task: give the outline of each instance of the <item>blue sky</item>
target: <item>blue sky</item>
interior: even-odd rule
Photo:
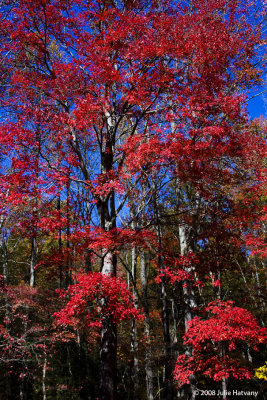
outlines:
[[[253,118],[262,116],[266,117],[267,111],[267,92],[254,97],[248,101],[248,111],[252,119]],[[247,97],[249,98],[258,94],[262,92],[267,89],[267,88],[263,86],[264,87],[258,87],[250,91],[250,95]]]

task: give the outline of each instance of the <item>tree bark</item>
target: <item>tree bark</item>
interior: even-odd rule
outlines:
[[[46,400],[47,399],[46,394],[46,382],[45,384],[46,376],[47,360],[47,356],[45,353],[44,365],[43,363],[42,379],[42,386],[43,400]]]
[[[101,370],[100,377],[100,396],[101,400],[115,400],[117,395],[116,381],[117,379],[117,328],[110,316],[103,316],[102,323],[100,353],[100,366]],[[116,227],[115,193],[112,189],[107,196],[105,195],[99,197],[97,205],[101,228],[108,232]],[[113,128],[114,122],[112,117],[108,114],[107,117],[107,137],[104,150],[102,147],[101,150],[101,173],[108,175],[113,168],[114,136]],[[109,249],[105,249],[103,255],[101,272],[105,275],[116,276],[117,262],[117,255]]]
[[[3,266],[3,280],[4,286],[8,286],[8,260],[7,245],[7,241],[5,229],[3,229],[3,221],[1,217],[1,221],[0,226],[2,229],[1,253]],[[11,305],[10,307],[8,292],[5,290],[5,327],[6,330],[9,334],[10,328],[10,311]],[[10,384],[10,377],[8,373],[6,379],[5,393],[6,397],[8,400],[12,398],[12,388]]]
[[[196,307],[196,302],[194,293],[193,288],[193,284],[192,279],[185,279],[183,282],[183,290],[184,312],[184,317],[185,333],[188,329],[188,323],[192,320],[193,316],[192,310]],[[195,240],[193,228],[189,226],[185,223],[181,222],[178,227],[180,246],[180,253],[182,257],[187,255],[188,253],[193,252],[194,248]],[[185,399],[195,400],[195,394],[194,385],[195,377],[193,374],[190,379],[190,386],[185,388],[183,391],[183,395]],[[182,204],[183,196],[181,187],[178,180],[176,180],[176,190],[177,208],[180,209]],[[193,268],[189,265],[184,268],[186,274],[193,275]],[[186,346],[185,353],[189,358],[192,354],[192,350],[190,346]],[[193,213],[194,211],[195,206],[194,204],[193,209]]]
[[[162,230],[159,212],[159,207],[157,199],[158,193],[156,192],[154,196],[154,209],[156,220],[158,243],[159,250],[158,261],[159,269],[162,275],[161,280],[161,295],[162,317],[163,338],[164,344],[164,371],[165,371],[163,379],[164,385],[164,396],[166,400],[173,400],[173,389],[172,374],[173,370],[172,365],[172,346],[170,333],[169,322],[169,315],[167,294],[166,287],[166,278],[164,274],[165,266],[164,259],[162,253],[163,249],[162,242]]]
[[[131,384],[130,399],[135,400],[138,396],[138,376],[139,372],[138,353],[137,328],[135,319],[133,318],[131,322],[131,334],[130,345],[131,357],[130,374]],[[131,253],[132,269],[133,291],[133,299],[136,309],[138,306],[138,297],[136,289],[137,277],[137,254],[136,247],[133,247]]]
[[[188,322],[192,320],[192,309],[196,307],[196,303],[192,285],[192,280],[188,279],[186,279],[183,283],[184,306],[184,313],[185,331],[187,331]],[[179,228],[180,250],[181,256],[185,256],[187,253],[191,251],[189,244],[189,241],[187,237],[186,226],[182,224],[180,224]],[[190,274],[193,272],[192,271],[191,267],[186,267],[185,270],[186,273]]]
[[[147,400],[154,400],[153,381],[152,358],[151,346],[150,333],[150,326],[149,307],[147,297],[147,287],[148,287],[146,266],[145,253],[143,249],[140,252],[140,274],[141,288],[142,302],[144,310],[145,317],[144,324],[144,335],[146,343],[145,356],[145,368],[146,380]]]
[[[63,287],[63,271],[62,258],[60,261],[60,264],[58,268],[58,275],[59,273],[58,280],[58,285],[61,290]],[[59,227],[58,234],[58,250],[59,252],[61,258],[62,256],[62,234],[61,227]],[[61,214],[61,202],[60,191],[58,192],[57,205],[57,210],[60,216]]]
[[[110,316],[103,316],[102,323],[100,353],[100,392],[101,400],[116,400],[117,359],[117,328]],[[111,216],[109,212],[108,202],[106,201],[99,206],[101,224],[104,229],[108,231],[116,227],[116,222],[115,215],[111,213],[115,208],[115,204],[110,204]],[[102,274],[112,276],[116,276],[117,256],[108,249],[103,257]],[[114,194],[111,198],[111,202],[114,201]]]
[[[35,274],[36,256],[36,239],[35,234],[32,239],[31,246],[31,251],[30,268],[30,279],[29,281],[30,287],[34,287],[35,283]]]

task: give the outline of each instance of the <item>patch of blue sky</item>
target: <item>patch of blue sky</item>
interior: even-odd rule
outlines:
[[[251,119],[256,118],[262,117],[266,117],[267,111],[267,82],[264,83],[266,84],[261,87],[255,87],[251,89],[249,94],[248,97],[248,104],[247,108]]]

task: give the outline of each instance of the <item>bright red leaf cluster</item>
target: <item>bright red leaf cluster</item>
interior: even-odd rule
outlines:
[[[110,317],[115,324],[129,318],[142,319],[141,312],[134,307],[132,295],[125,282],[120,279],[113,276],[107,276],[100,273],[90,273],[77,276],[77,283],[70,286],[66,291],[61,293],[61,295],[70,299],[65,308],[55,314],[57,323],[62,325],[81,326],[92,328],[97,328],[101,327],[101,321],[103,317]]]
[[[218,300],[210,303],[204,310],[209,316],[205,319],[200,317],[196,317],[189,323],[188,330],[184,337],[184,344],[192,348],[192,356],[182,355],[178,357],[174,373],[175,378],[181,385],[189,383],[189,378],[194,374],[200,373],[216,381],[220,381],[224,378],[232,377],[238,379],[250,379],[253,375],[250,368],[241,364],[239,357],[240,345],[245,345],[257,350],[259,345],[267,342],[267,332],[266,328],[261,328],[251,313],[242,308],[234,306],[232,301],[223,302]]]

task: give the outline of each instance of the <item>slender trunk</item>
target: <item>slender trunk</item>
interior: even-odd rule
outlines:
[[[177,325],[178,324],[177,311],[176,307],[175,300],[173,297],[171,300],[170,298],[171,303],[172,321],[173,321],[172,338],[172,342],[173,344],[177,344],[178,340]]]
[[[149,307],[147,297],[147,287],[148,287],[146,266],[144,250],[140,250],[140,274],[141,288],[142,302],[144,309],[145,318],[144,325],[144,336],[146,344],[145,353],[145,366],[146,382],[147,396],[147,400],[154,400],[153,382],[152,359],[151,345],[150,334],[150,328]]]
[[[132,387],[130,393],[130,399],[135,400],[137,396],[138,388],[138,377],[139,371],[138,354],[137,328],[135,319],[132,319],[131,324],[131,337],[130,344],[131,358],[130,373],[131,385]],[[133,299],[136,309],[138,306],[138,297],[136,289],[136,283],[137,261],[137,255],[136,248],[133,246],[131,255],[132,263],[132,269],[133,291]]]
[[[23,400],[24,398],[24,371],[23,374],[20,385],[20,390],[19,394],[20,396],[20,400]]]
[[[117,389],[116,385],[117,377],[117,326],[113,322],[110,316],[103,316],[102,321],[100,353],[100,366],[101,370],[100,377],[100,396],[101,400],[115,400],[117,395]],[[116,117],[109,110],[105,110],[106,124],[106,131],[100,146],[101,166],[101,172],[107,179],[114,167],[114,151],[116,132]],[[97,204],[98,212],[101,228],[108,232],[116,227],[116,218],[115,193],[112,189],[109,194],[100,195],[97,199]],[[101,273],[105,275],[116,276],[117,262],[117,257],[116,252],[106,249],[103,256]],[[114,86],[114,91],[117,89]]]
[[[222,388],[223,396],[223,400],[227,400],[227,394],[226,396],[227,391],[227,387],[226,378],[223,378],[222,381]]]
[[[197,215],[199,203],[199,197],[196,192],[196,196],[193,201],[191,213],[192,219],[192,226],[188,226],[185,222],[181,221],[178,228],[180,245],[180,253],[182,257],[194,250],[196,242],[195,231],[192,229],[197,219]],[[192,276],[194,271],[192,267],[185,265],[184,272],[189,275],[189,279],[184,279],[183,284],[184,319],[185,329],[186,333],[188,329],[188,323],[192,320],[193,316],[193,309],[196,308],[196,304],[195,295],[194,296],[192,277],[190,280],[190,275]],[[176,176],[175,181],[176,206],[179,213],[184,207],[184,196],[182,187],[177,176]],[[190,381],[190,385],[183,390],[183,397],[186,399],[194,400],[196,395],[195,394],[195,389],[194,385],[195,381],[195,376],[191,374]],[[185,353],[188,357],[192,356],[192,349],[190,346],[186,346]]]
[[[116,324],[114,324],[110,316],[103,315],[102,322],[101,336],[100,357],[100,388],[101,400],[116,400],[116,390],[117,368],[117,329]],[[109,251],[104,260],[103,268],[101,273],[108,275],[115,275],[116,269],[116,256]]]
[[[60,227],[59,226],[58,235],[58,251],[61,259],[60,260],[60,264],[58,268],[58,285],[60,289],[63,287],[63,274],[62,255],[62,232]],[[60,192],[58,193],[57,204],[57,210],[59,214],[60,217],[61,215],[61,201]]]
[[[29,283],[30,287],[34,287],[36,278],[35,270],[37,254],[37,237],[36,224],[38,220],[38,189],[39,167],[39,160],[40,152],[39,154],[40,146],[39,148],[40,144],[39,129],[38,127],[36,134],[36,139],[39,145],[38,146],[36,154],[35,165],[36,169],[35,170],[35,175],[36,180],[34,184],[34,188],[35,194],[34,198],[33,215],[33,234],[31,242],[31,248],[30,269],[30,276]]]
[[[183,281],[182,291],[183,290],[184,316],[185,333],[187,332],[188,326],[188,322],[192,320],[192,308],[194,305],[194,297],[192,291],[192,283],[189,278]],[[190,250],[187,228],[186,224],[181,221],[178,227],[179,238],[180,246],[180,254],[183,258]],[[191,381],[195,379],[193,375],[191,380],[190,378],[190,384],[182,389],[182,397],[186,400],[195,400],[195,394],[194,387]],[[176,179],[175,186],[177,208],[179,211],[182,207],[183,199],[183,193],[178,179]],[[192,350],[190,346],[186,346],[185,353],[189,358],[192,354]],[[189,273],[191,272],[189,268],[185,266],[185,272]]]
[[[162,242],[162,233],[158,202],[157,199],[157,193],[155,193],[154,202],[154,210],[156,219],[157,229],[158,245],[159,249],[158,262],[160,273],[162,274],[161,283],[161,295],[162,317],[163,338],[164,344],[164,362],[163,360],[165,374],[163,378],[164,388],[164,395],[166,400],[173,400],[173,391],[172,374],[173,370],[172,365],[172,346],[170,334],[169,323],[169,315],[167,294],[166,287],[166,278],[164,274],[165,269],[165,265],[164,260],[162,253],[163,249]]]
[[[172,374],[173,370],[172,365],[172,346],[169,328],[169,314],[167,300],[166,286],[165,277],[162,277],[161,288],[162,313],[163,334],[164,346],[164,370],[165,372],[164,376],[165,394],[165,400],[169,400],[173,399],[173,393]]]
[[[192,283],[192,279],[186,279],[183,283],[183,288],[184,310],[184,315],[185,333],[188,329],[188,323],[193,319],[192,309],[196,308],[196,303],[193,290]],[[188,241],[186,233],[186,228],[182,223],[179,227],[180,251],[182,256],[186,255],[189,250],[190,252],[190,247]],[[194,385],[195,377],[192,375],[190,378],[190,385],[188,389],[186,387],[184,390],[184,398],[186,399],[195,400],[195,390]],[[192,356],[192,349],[190,346],[186,346],[185,353],[188,357]],[[185,273],[191,274],[192,272],[191,267],[185,267]]]
[[[91,257],[92,259],[92,254],[90,249],[86,249],[85,252],[85,267],[86,273],[92,272],[92,262]],[[90,226],[91,220],[91,213],[92,213],[90,205],[91,205],[89,200],[88,198],[88,194],[86,191],[86,199],[87,197],[86,204],[86,220],[88,225]]]
[[[222,384],[223,400],[227,400],[227,380],[224,376],[222,379]],[[225,350],[223,346],[223,343],[221,346],[220,354],[221,353],[222,360],[224,363],[225,357]]]
[[[36,255],[36,249],[37,245],[36,238],[36,234],[32,237],[31,248],[30,270],[30,277],[29,284],[31,288],[34,287],[35,283],[35,277]],[[26,373],[26,363],[27,361],[25,356],[26,352],[24,349],[23,360],[23,364],[21,376],[20,393],[20,399],[23,400],[24,398],[25,383]],[[29,309],[29,305],[26,305],[25,308],[24,332],[24,345],[26,345],[27,336],[28,332],[28,325]]]
[[[192,320],[193,316],[192,315],[192,309],[196,308],[196,303],[192,285],[192,280],[190,279],[186,279],[183,284],[184,306],[184,313],[185,331],[187,331],[188,322]],[[186,229],[185,225],[180,224],[179,228],[180,250],[181,256],[185,256],[191,250],[188,241],[187,236]],[[192,269],[189,265],[189,267],[185,267],[185,271],[188,275],[192,273]]]
[[[46,400],[47,399],[46,394],[46,382],[45,384],[46,379],[46,375],[47,361],[47,356],[45,353],[44,365],[43,363],[42,378],[42,386],[43,400]]]
[[[6,287],[8,284],[8,261],[7,246],[6,239],[3,232],[2,243],[2,252],[3,272],[3,277],[5,289],[5,314],[6,328],[7,332],[9,332],[10,326],[10,307],[8,295],[8,290],[7,292]]]
[[[9,333],[10,329],[10,306],[8,292],[5,287],[8,285],[8,255],[7,250],[6,235],[4,230],[3,229],[2,236],[2,252],[3,274],[3,278],[5,290],[5,328],[8,333]],[[10,384],[10,377],[7,373],[5,391],[6,399],[9,399],[8,400],[12,398],[12,388]]]
[[[36,257],[36,238],[37,237],[33,236],[31,246],[31,251],[30,268],[30,283],[29,281],[30,287],[34,287],[35,283],[35,275]]]
[[[91,255],[91,251],[88,249],[86,249],[85,258],[85,267],[86,273],[92,272],[92,268]]]
[[[2,236],[2,241],[1,245],[2,249],[2,254],[3,272],[3,276],[4,284],[7,285],[8,285],[8,265],[7,248],[7,241],[5,233],[5,231],[3,231]]]
[[[217,271],[217,280],[221,282],[220,283],[217,287],[217,298],[221,300],[222,298],[222,293],[221,278],[221,272],[219,271]]]
[[[101,400],[116,400],[116,389],[117,367],[117,328],[110,317],[103,316],[102,321],[101,337],[100,360],[100,390]]]
[[[67,248],[67,262],[65,276],[65,286],[68,287],[72,282],[71,283],[72,279],[71,274],[72,274],[71,267],[70,246],[70,217],[69,208],[70,210],[69,203],[70,188],[69,186],[70,184],[68,180],[67,187],[67,197],[66,206],[67,226],[67,240],[66,244]]]
[[[247,346],[247,358],[250,363],[254,362],[253,361],[253,360],[252,356],[250,352],[250,348],[248,344]]]
[[[262,293],[261,286],[258,271],[257,264],[255,260],[254,261],[254,268],[255,274],[253,274],[256,290],[257,290],[258,298],[260,302],[263,313],[265,314],[265,300],[264,302],[265,296],[263,292]],[[265,270],[265,268],[262,269]],[[263,322],[264,324],[264,321]]]
[[[103,315],[102,322],[101,336],[100,353],[100,396],[101,400],[115,400],[116,398],[117,363],[117,329],[116,324],[114,324],[110,316]],[[114,195],[110,195],[110,211],[109,209],[107,201],[101,203],[98,208],[102,227],[107,231],[108,231],[116,227],[115,210],[115,200]],[[107,249],[103,257],[102,274],[112,276],[116,276],[117,258],[116,254]]]

